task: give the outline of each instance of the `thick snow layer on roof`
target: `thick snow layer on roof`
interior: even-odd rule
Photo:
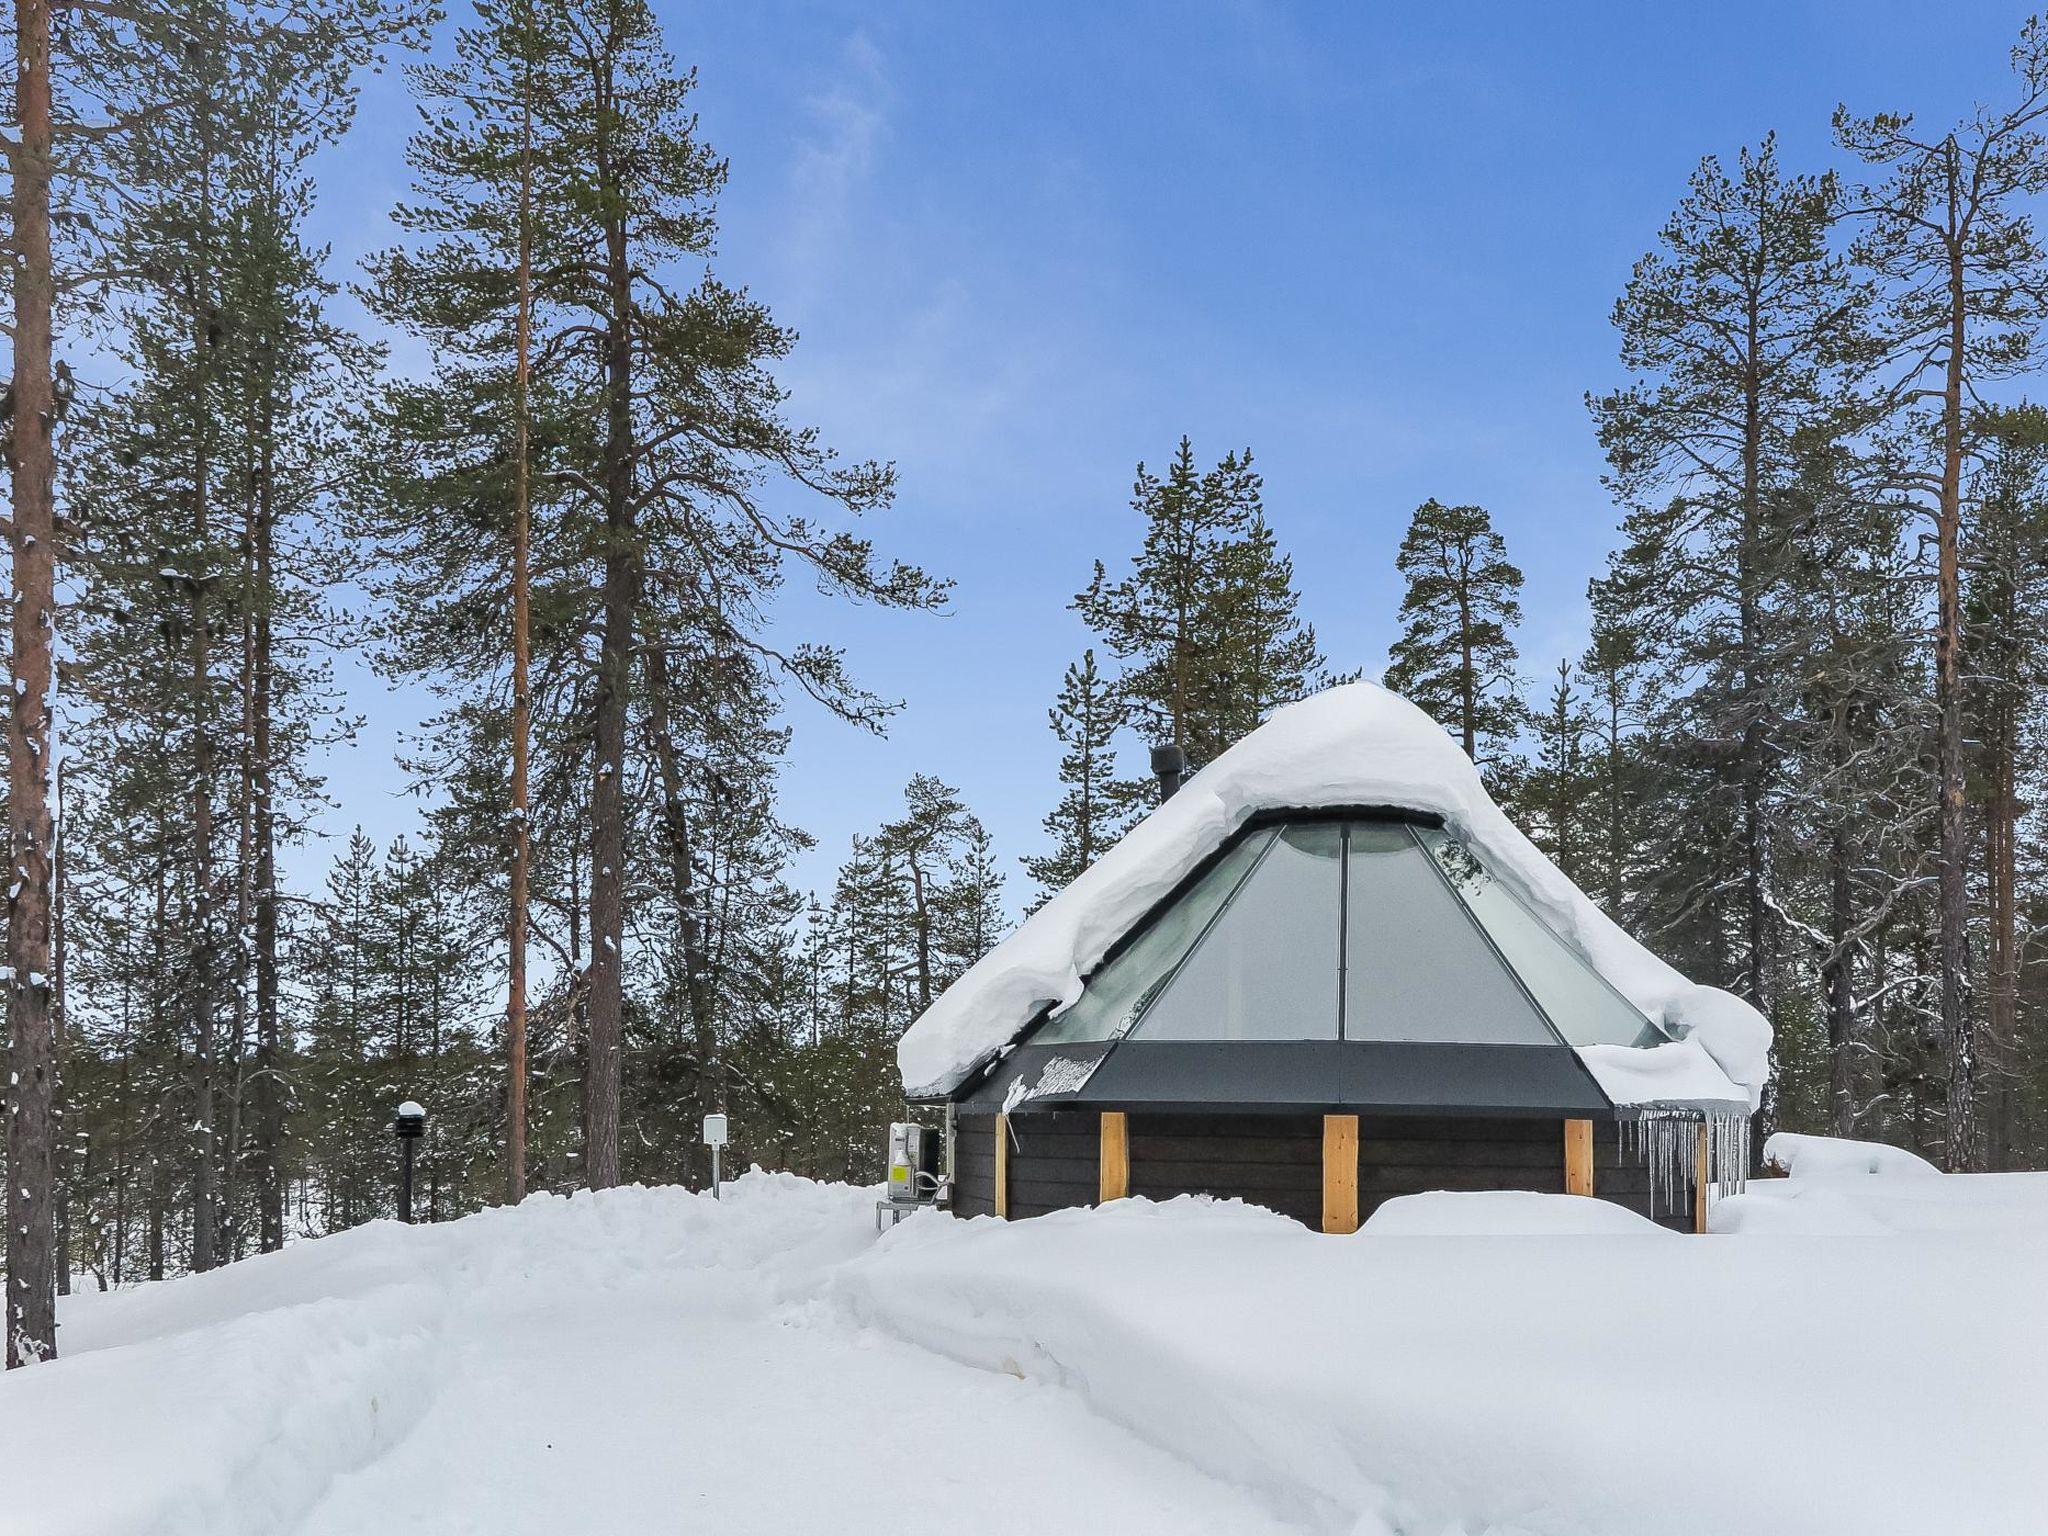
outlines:
[[[1267,810],[1386,806],[1435,814],[1637,1008],[1677,1038],[1678,1049],[1591,1048],[1580,1053],[1608,1096],[1625,1105],[1746,1099],[1755,1107],[1767,1076],[1771,1028],[1755,1010],[1726,992],[1692,984],[1614,924],[1513,825],[1485,792],[1475,767],[1448,735],[1420,709],[1375,684],[1360,682],[1337,687],[1285,708],[1206,767],[963,976],[916,1021],[898,1044],[899,1068],[912,1095],[948,1092],[981,1059],[1009,1044],[1044,1007],[1072,1002],[1107,950],[1250,817]]]

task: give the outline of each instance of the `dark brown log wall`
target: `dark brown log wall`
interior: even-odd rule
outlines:
[[[1564,1194],[1563,1119],[1496,1119],[1407,1116],[1362,1116],[1359,1137],[1359,1216],[1362,1223],[1385,1201],[1398,1196],[1439,1190],[1460,1191],[1520,1190]]]
[[[1162,1201],[1188,1193],[1243,1199],[1316,1227],[1321,1223],[1322,1122],[1320,1117],[1130,1114],[1130,1194]],[[1563,1120],[1365,1115],[1360,1124],[1359,1214],[1362,1221],[1390,1197],[1436,1190],[1523,1190],[1564,1193]],[[1099,1115],[1093,1112],[1057,1111],[1011,1118],[1009,1216],[1019,1218],[1096,1203],[1099,1185]],[[956,1121],[953,1209],[960,1216],[995,1214],[995,1116],[960,1116]],[[1649,1170],[1639,1161],[1623,1159],[1615,1125],[1597,1124],[1593,1136],[1596,1196],[1649,1215]],[[1691,1230],[1690,1187],[1680,1190],[1675,1210],[1659,1207],[1656,1220],[1677,1230]]]
[[[994,1215],[994,1142],[995,1116],[957,1116],[955,1124],[952,1207],[955,1214],[963,1217]]]
[[[1080,1111],[1054,1111],[1031,1115],[1014,1115],[1007,1120],[1010,1134],[1008,1214],[1012,1219],[1039,1215],[1067,1207],[1095,1205],[1099,1190],[1099,1113]]]
[[[1130,1194],[1160,1200],[1191,1193],[1242,1199],[1319,1228],[1321,1220],[1322,1117],[1133,1114],[1130,1118]]]

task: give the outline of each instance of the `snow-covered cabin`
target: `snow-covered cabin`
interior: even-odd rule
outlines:
[[[943,994],[901,1039],[898,1062],[911,1100],[946,1107],[954,1211],[1018,1217],[1130,1195],[1244,1197],[1329,1231],[1351,1231],[1386,1198],[1427,1190],[1526,1189],[1614,1198],[1680,1227],[1701,1224],[1710,1194],[1742,1179],[1749,1121],[1768,1073],[1769,1025],[1741,999],[1685,980],[1617,927],[1500,812],[1460,748],[1420,710],[1376,685],[1358,682],[1287,707],[1199,772]]]

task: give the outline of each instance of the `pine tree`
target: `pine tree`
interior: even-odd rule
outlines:
[[[189,385],[226,383],[221,255],[234,244],[236,215],[263,165],[263,137],[317,142],[346,126],[352,73],[394,38],[415,33],[424,8],[366,0],[303,0],[286,9],[207,0],[203,4],[65,7],[53,32],[50,6],[23,7],[17,37],[21,135],[8,144],[16,314],[9,456],[13,474],[16,602],[10,812],[19,868],[10,918],[16,1097],[9,1117],[8,1239],[10,1276],[9,1365],[54,1350],[54,1323],[43,1301],[49,1242],[54,1017],[34,992],[57,974],[46,795],[37,785],[56,767],[46,704],[56,632],[55,560],[73,558],[80,528],[50,521],[57,456],[54,432],[73,396],[57,330],[60,320],[106,313],[109,300],[155,306],[160,362],[174,362],[174,336],[183,332]],[[196,1260],[210,1264],[231,1227],[232,1178],[223,1190],[216,1090],[222,1086],[218,1024],[204,977],[184,979],[198,1066],[191,1083],[198,1137],[190,1153]],[[204,625],[185,627],[193,819],[184,845],[191,877],[211,874],[209,726],[214,690]],[[186,615],[219,613],[205,584],[216,577],[203,552],[213,535],[204,474],[187,474],[175,511],[142,501],[120,511],[174,527]],[[208,970],[219,954],[209,878],[187,884],[182,935]],[[222,404],[218,388],[184,396],[189,470],[207,470],[218,439],[205,412]],[[152,1269],[162,1267],[163,1211],[152,1210]],[[169,395],[158,393],[156,427],[176,429]],[[120,537],[105,525],[83,536]]]
[[[381,1035],[387,1021],[380,1006],[379,933],[380,919],[376,848],[358,826],[330,870],[313,957],[312,998],[299,1073],[301,1088],[292,1139],[300,1146],[320,1204],[318,1223],[326,1230],[340,1230],[385,1212],[378,1158],[387,1106],[379,1095],[379,1066],[386,1053]]]
[[[1537,737],[1537,755],[1521,786],[1519,798],[1532,839],[1576,885],[1587,880],[1583,805],[1595,793],[1585,747],[1596,726],[1568,660],[1561,660],[1547,704],[1531,721]]]
[[[1116,682],[1129,724],[1152,742],[1177,744],[1195,766],[1211,761],[1279,704],[1301,696],[1320,663],[1313,632],[1298,623],[1290,563],[1280,554],[1262,511],[1262,482],[1248,452],[1229,454],[1205,474],[1197,469],[1190,440],[1183,437],[1163,480],[1139,464],[1130,505],[1145,521],[1144,541],[1128,575],[1114,581],[1099,560],[1090,584],[1072,603],[1123,668]]]
[[[1939,768],[1940,1005],[1949,1081],[1944,1163],[1952,1172],[1980,1166],[1977,1031],[1970,992],[1968,824],[1962,581],[1966,464],[1983,444],[1983,428],[1972,406],[1988,381],[2023,369],[2048,309],[2048,257],[2033,231],[2026,204],[2048,187],[2048,25],[2033,17],[2010,54],[2020,98],[2005,109],[1982,107],[1945,135],[1923,135],[1906,114],[1882,113],[1861,119],[1838,107],[1834,123],[1838,141],[1886,179],[1857,193],[1858,211],[1866,221],[1855,255],[1885,286],[1877,334],[1883,360],[1895,373],[1887,398],[1909,416],[1892,446],[1890,477],[1918,498],[1934,531],[1936,604],[1934,662]],[[1931,442],[1935,463],[1927,463],[1920,450]]]
[[[1701,770],[1728,783],[1737,818],[1746,954],[1740,985],[1750,1001],[1768,1013],[1773,945],[1771,867],[1772,736],[1783,702],[1772,686],[1787,676],[1770,625],[1783,538],[1770,520],[1773,492],[1795,473],[1796,439],[1830,409],[1830,370],[1854,360],[1864,296],[1827,240],[1841,197],[1833,177],[1786,176],[1779,169],[1773,136],[1742,151],[1733,177],[1711,156],[1702,161],[1652,253],[1640,259],[1614,312],[1624,363],[1639,382],[1591,403],[1617,495],[1644,521],[1661,520],[1653,545],[1666,562],[1641,591],[1659,604],[1661,640],[1671,670],[1705,678],[1680,704],[1690,723],[1679,739],[1713,758]],[[1732,756],[1719,744],[1731,737],[1741,744]]]
[[[1609,916],[1623,920],[1625,894],[1635,883],[1643,773],[1639,737],[1653,702],[1647,697],[1645,658],[1649,640],[1631,601],[1612,586],[1616,572],[1605,581],[1597,578],[1588,585],[1593,618],[1591,638],[1578,669],[1588,686],[1595,746],[1589,771],[1595,783],[1582,809],[1588,820],[1597,819],[1600,835],[1586,839],[1587,854],[1597,862],[1598,876],[1589,885],[1602,891]]]
[[[1281,552],[1262,508],[1259,481],[1252,475],[1249,499],[1251,515],[1243,538],[1222,552],[1222,586],[1215,615],[1220,634],[1208,732],[1226,745],[1248,734],[1281,706],[1306,696],[1324,665],[1313,627],[1300,620],[1291,558]],[[1240,472],[1248,475],[1250,459],[1247,451]]]
[[[1917,613],[1906,581],[1902,518],[1891,498],[1869,492],[1855,454],[1842,444],[1817,441],[1807,447],[1799,476],[1776,496],[1787,505],[1777,520],[1788,530],[1780,623],[1800,664],[1774,744],[1787,801],[1780,813],[1791,838],[1779,920],[1792,933],[1813,969],[1824,1043],[1825,1089],[1812,1095],[1835,1134],[1859,1135],[1879,1057],[1891,1055],[1873,1032],[1864,996],[1875,973],[1871,933],[1915,903],[1924,830],[1927,718],[1924,671],[1915,664]],[[1794,1045],[1805,1020],[1790,1012],[1779,1096],[1802,1091]]]
[[[1515,670],[1517,654],[1512,635],[1520,620],[1521,571],[1508,560],[1504,543],[1483,507],[1444,505],[1432,498],[1416,509],[1395,561],[1408,585],[1399,611],[1403,632],[1391,648],[1385,685],[1439,719],[1495,787],[1505,787],[1512,768],[1512,748],[1525,714]]]
[[[1064,788],[1060,801],[1041,823],[1053,846],[1049,852],[1023,858],[1024,867],[1041,888],[1038,905],[1069,884],[1121,835],[1140,787],[1116,778],[1112,743],[1124,723],[1118,695],[1098,669],[1092,647],[1066,669],[1059,698],[1047,714],[1051,729],[1063,748],[1058,777]]]
[[[477,706],[502,685],[520,250],[531,251],[534,568],[555,573],[532,594],[535,663],[559,681],[533,708],[559,711],[557,738],[587,756],[589,946],[585,968],[587,1182],[616,1183],[627,983],[629,859],[641,853],[628,786],[645,760],[633,728],[672,678],[702,657],[757,660],[846,719],[877,727],[894,707],[854,683],[836,646],[765,642],[763,609],[791,567],[807,568],[829,591],[848,599],[921,610],[943,602],[945,587],[912,566],[879,562],[869,540],[789,511],[763,487],[793,481],[848,518],[887,506],[894,473],[882,464],[841,464],[806,430],[788,423],[771,370],[793,343],[758,303],[705,269],[725,167],[698,138],[686,102],[694,77],[674,71],[644,0],[535,0],[529,17],[493,0],[456,39],[456,65],[419,71],[417,85],[433,109],[409,153],[422,196],[399,215],[420,246],[388,253],[373,265],[372,307],[437,349],[436,376],[395,392],[385,418],[394,437],[415,444],[377,512],[403,628],[403,665],[457,679],[466,703],[445,720],[451,757],[503,736]],[[520,220],[515,185],[531,166],[533,219]],[[725,666],[736,686],[758,686],[762,673]],[[672,281],[672,267],[698,275],[691,290]]]
[[[2048,685],[2048,575],[2039,554],[2048,544],[2048,411],[2025,404],[1996,414],[1990,453],[1970,488],[1971,520],[1963,557],[1964,672],[1969,681],[1968,717],[1975,723],[1970,779],[1982,831],[1987,937],[1985,971],[1987,1054],[1995,1078],[1986,1124],[1986,1160],[1993,1169],[2009,1166],[2020,1076],[2021,833],[2038,773],[2032,767]]]

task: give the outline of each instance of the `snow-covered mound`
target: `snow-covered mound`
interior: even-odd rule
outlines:
[[[1396,1197],[1381,1204],[1359,1230],[1373,1236],[1477,1237],[1585,1235],[1679,1237],[1646,1216],[1607,1200],[1521,1191],[1432,1192]]]
[[[1776,1132],[1767,1138],[1762,1154],[1765,1165],[1782,1173],[1821,1176],[1853,1174],[1917,1177],[1939,1174],[1933,1164],[1907,1150],[1882,1143],[1782,1132]]]
[[[1072,1002],[1111,946],[1252,815],[1268,810],[1382,806],[1435,814],[1643,1013],[1675,1036],[1675,1043],[1646,1052],[1611,1046],[1580,1050],[1589,1069],[1617,1104],[1684,1103],[1745,1098],[1757,1105],[1768,1074],[1771,1027],[1753,1008],[1725,991],[1692,984],[1618,928],[1509,821],[1487,794],[1471,761],[1425,712],[1373,683],[1359,682],[1332,689],[1284,708],[1206,767],[945,992],[902,1037],[897,1054],[904,1082],[913,1095],[947,1092],[981,1059],[1009,1044],[1044,1007]]]
[[[1451,1235],[1321,1237],[1275,1215],[1187,1198],[1159,1205],[1133,1200],[1021,1222],[917,1220],[837,1274],[837,1290],[860,1318],[964,1362],[1078,1392],[1099,1413],[1265,1497],[1307,1530],[1363,1536],[1672,1536],[1908,1536],[2043,1529],[2040,1457],[2048,1410],[2036,1380],[2048,1352],[2048,1317],[2035,1296],[2048,1254],[2048,1174],[1854,1181],[1870,1195],[1910,1188],[1928,1203],[1913,1217],[1836,1192],[1834,1213],[1862,1213],[1861,1236],[1787,1222],[1762,1237],[1693,1238],[1635,1226],[1616,1234],[1481,1235],[1460,1219]]]
[[[62,1359],[0,1378],[0,1533],[41,1536],[380,1536],[392,1530],[501,1536],[715,1531],[724,1536],[969,1530],[1015,1536],[1055,1529],[1137,1536],[1683,1536],[1901,1536],[2040,1529],[2048,1320],[2035,1295],[2048,1264],[2048,1175],[1775,1178],[1716,1206],[1717,1219],[1769,1207],[1758,1236],[1678,1238],[1591,1199],[1427,1197],[1401,1204],[1408,1236],[1327,1237],[1240,1202],[1131,1199],[1014,1224],[922,1214],[877,1239],[871,1191],[751,1173],[717,1202],[671,1188],[549,1198],[431,1228],[381,1223],[190,1279],[63,1301]]]

